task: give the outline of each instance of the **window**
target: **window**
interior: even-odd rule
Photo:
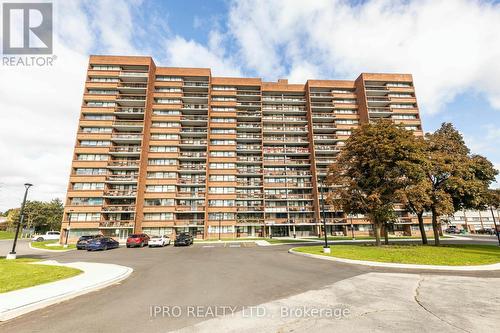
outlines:
[[[178,122],[153,122],[152,125],[152,127],[171,127],[169,128],[175,127],[179,127],[182,125]]]
[[[90,107],[112,107],[116,106],[116,104],[115,102],[111,102],[95,101],[87,101],[86,105]]]
[[[392,114],[392,119],[417,119],[417,116],[415,115],[399,114],[394,114],[393,116]]]
[[[337,131],[336,133],[339,135],[351,135],[351,131]]]
[[[92,82],[120,82],[119,78],[103,77],[91,77],[90,80]]]
[[[211,118],[211,122],[218,123],[234,123],[236,122],[236,118]]]
[[[110,145],[110,141],[94,140],[82,140],[81,142],[80,140],[80,145],[83,146],[108,146]]]
[[[225,213],[209,213],[209,220],[234,220],[235,218],[235,214],[233,213],[223,212]]]
[[[232,86],[212,86],[212,89],[215,90],[223,91],[226,90],[236,90],[236,87]]]
[[[333,113],[340,114],[357,114],[357,110],[347,109],[337,109],[333,111],[335,112]]]
[[[236,152],[232,151],[211,151],[210,154],[210,156],[215,157],[234,157],[236,156]]]
[[[112,132],[112,128],[110,127],[82,127],[81,130],[82,132],[87,133],[110,133]]]
[[[236,176],[232,175],[211,175],[209,179],[211,180],[209,181],[226,182],[232,182],[236,181]]]
[[[101,168],[76,168],[75,170],[75,174],[78,175],[104,175],[107,173],[107,169]]]
[[[231,207],[235,206],[235,200],[209,200],[209,206],[218,207]]]
[[[95,161],[99,161],[108,160],[108,155],[100,154],[78,154],[77,156],[77,160]]]
[[[177,173],[173,172],[148,172],[147,174],[147,178],[150,179],[164,179],[175,178],[177,177]]]
[[[179,115],[181,114],[179,110],[153,110],[153,114],[156,115]]]
[[[230,194],[235,193],[235,188],[233,187],[212,187],[209,189],[209,193],[218,194]]]
[[[100,213],[69,213],[68,216],[69,221],[73,222],[74,221],[100,221]]]
[[[121,70],[121,68],[120,66],[112,65],[92,65],[91,68],[93,70],[111,71],[114,71]]]
[[[217,112],[236,112],[236,108],[232,107],[214,107],[216,106],[212,107],[212,111]]]
[[[71,205],[80,205],[97,206],[101,206],[103,203],[103,199],[101,198],[78,197],[77,197],[71,199]]]
[[[411,83],[394,82],[389,82],[385,84],[387,85],[385,86],[390,87],[411,87]]]
[[[155,103],[160,104],[181,104],[183,100],[179,99],[161,98],[155,98]]]
[[[236,101],[236,98],[234,97],[228,97],[218,96],[216,97],[212,97],[212,101]]]
[[[168,212],[166,213],[145,213],[144,216],[144,220],[173,220],[173,213],[168,213]]]
[[[235,163],[210,163],[209,166],[210,169],[234,169],[235,167]]]
[[[101,89],[89,89],[88,92],[88,94],[92,94],[107,95],[114,95],[118,94],[118,92],[117,90]]]
[[[147,185],[146,188],[146,192],[175,192],[175,185]]]
[[[155,87],[155,92],[182,92],[182,89],[177,87]]]
[[[177,134],[168,134],[152,133],[151,135],[151,139],[154,140],[177,140],[179,139],[179,135]],[[167,151],[177,151],[176,149],[174,150],[164,150]],[[173,148],[177,148],[175,147],[170,147]],[[152,145],[151,149],[153,147]]]
[[[358,120],[346,119],[338,119],[334,122],[337,124],[358,124]]]
[[[235,145],[236,143],[236,141],[234,140],[210,140],[210,143],[213,145]]]
[[[104,183],[73,183],[73,190],[103,190],[104,188]]]
[[[220,226],[220,233],[234,233],[234,226]],[[218,234],[219,232],[219,226],[209,226],[208,229],[208,233],[213,233]]]
[[[84,115],[84,119],[87,120],[113,120],[114,118],[114,116],[110,115]]]
[[[145,206],[173,206],[174,204],[174,199],[157,198],[154,199],[146,199],[145,202]]]
[[[173,146],[150,146],[150,151],[153,152],[177,152],[178,150],[178,148]]]
[[[332,91],[330,92],[337,94],[344,94],[353,93],[354,91],[346,89],[332,89]]]
[[[405,109],[412,108],[413,108],[417,107],[413,104],[391,104],[390,107],[393,108]]]
[[[177,160],[175,159],[149,159],[148,161],[148,165],[175,165],[177,164]]]
[[[211,129],[211,133],[216,134],[236,134],[236,130],[234,129]]]
[[[175,76],[171,76],[157,75],[156,78],[157,81],[182,81],[182,77]]]

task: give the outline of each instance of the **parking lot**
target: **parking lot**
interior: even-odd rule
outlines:
[[[55,253],[44,252],[30,249],[26,241],[20,241],[18,251],[20,255],[58,260],[62,262],[83,261],[113,263],[131,267],[135,270],[130,278],[117,285],[46,308],[0,324],[0,331],[31,332],[105,331],[136,332],[139,326],[140,331],[163,332],[189,326],[207,320],[188,316],[172,317],[151,317],[151,309],[155,306],[253,306],[324,288],[333,284],[370,273],[416,273],[402,270],[386,269],[336,263],[291,255],[287,253],[288,245],[260,247],[252,243],[202,243],[188,247],[140,248],[128,249],[124,247],[100,252],[74,251]],[[500,272],[458,273],[464,277],[500,278]],[[5,254],[11,245],[9,241],[0,241],[0,251]],[[450,275],[444,272],[426,272],[433,275]]]

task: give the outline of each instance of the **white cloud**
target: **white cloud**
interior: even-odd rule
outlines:
[[[500,66],[498,62],[500,55],[500,4],[465,0],[435,1],[371,0],[355,6],[346,1],[310,1],[306,5],[301,1],[242,0],[231,5],[229,31],[240,47],[241,60],[249,68],[269,79],[304,72],[304,66],[308,69],[306,73],[319,73],[325,78],[351,78],[361,72],[396,72],[413,73],[422,110],[427,113],[437,112],[457,95],[468,90],[475,90],[485,94],[493,107],[500,109]],[[284,70],[283,63],[289,64],[289,71]]]
[[[83,1],[54,2],[54,53],[57,57],[52,67],[16,67],[0,66],[0,155],[2,159],[0,166],[0,211],[19,205],[24,191],[23,183],[30,182],[35,185],[30,191],[30,200],[49,200],[56,197],[64,199],[69,174],[79,115],[88,57],[99,38],[105,38],[103,45],[103,52],[120,52],[127,53],[133,51],[133,35],[126,35],[132,25],[132,21],[117,22],[119,18],[130,19],[129,4],[124,2],[101,2],[97,7],[108,12],[106,16],[90,16]]]
[[[225,57],[225,51],[221,43],[221,38],[217,33],[213,32],[210,39],[209,46],[205,46],[192,40],[188,40],[178,35],[166,40],[164,44],[166,55],[165,64],[161,65],[176,67],[199,67],[212,69],[212,75],[219,76],[237,76],[241,75],[240,67],[236,64],[233,58],[229,56]]]

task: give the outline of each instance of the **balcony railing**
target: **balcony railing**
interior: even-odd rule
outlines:
[[[115,109],[115,112],[125,113],[138,114],[143,114],[144,112],[144,108],[140,108],[124,107],[120,107]]]
[[[106,178],[107,181],[137,181],[138,177],[138,174],[128,174],[126,175],[108,175]]]
[[[130,153],[134,153],[142,151],[140,146],[112,146],[114,147],[110,147],[110,152]]]
[[[135,211],[135,205],[107,205],[103,207],[102,210],[106,212],[131,212]]]
[[[132,161],[128,160],[112,160],[114,161],[109,161],[108,166],[112,166],[127,167],[138,167],[139,165],[139,160]]]
[[[142,134],[132,133],[113,133],[112,136],[112,138],[117,139],[142,139]]]
[[[137,195],[137,191],[135,190],[105,190],[104,192],[104,196],[122,197],[125,196],[135,196]]]

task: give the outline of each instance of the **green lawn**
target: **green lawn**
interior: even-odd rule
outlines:
[[[14,232],[6,231],[0,231],[0,240],[5,239],[13,239],[14,237]]]
[[[389,240],[408,239],[421,239],[421,237],[419,236],[389,236]],[[352,236],[330,236],[326,238],[329,240],[352,240]],[[368,236],[357,236],[356,235],[355,240],[374,240],[375,238],[376,237]],[[452,237],[446,236],[441,236],[440,239],[450,238]],[[382,242],[384,240],[384,236],[382,235],[381,234],[381,238]],[[428,237],[428,239],[433,239],[433,237]],[[321,238],[322,240],[325,238]]]
[[[35,259],[22,259],[10,260],[0,259],[0,293],[29,287],[62,279],[71,277],[79,274],[83,271],[77,269],[65,267],[44,265],[30,264],[30,262],[36,261]]]
[[[412,264],[437,265],[464,266],[500,263],[500,247],[489,245],[444,245],[437,247],[430,245],[425,246],[421,245],[390,245],[377,247],[373,245],[365,244],[361,245],[331,245],[331,254],[323,254],[321,246],[300,247],[293,249],[299,252],[323,255],[341,258],[382,262]]]
[[[50,240],[51,241],[35,242],[31,242],[31,246],[35,248],[50,250],[58,251],[71,249],[75,249],[77,245],[73,244],[68,244],[68,248],[64,248],[63,245],[52,246],[48,246],[48,244],[51,244],[58,243],[58,241]]]

